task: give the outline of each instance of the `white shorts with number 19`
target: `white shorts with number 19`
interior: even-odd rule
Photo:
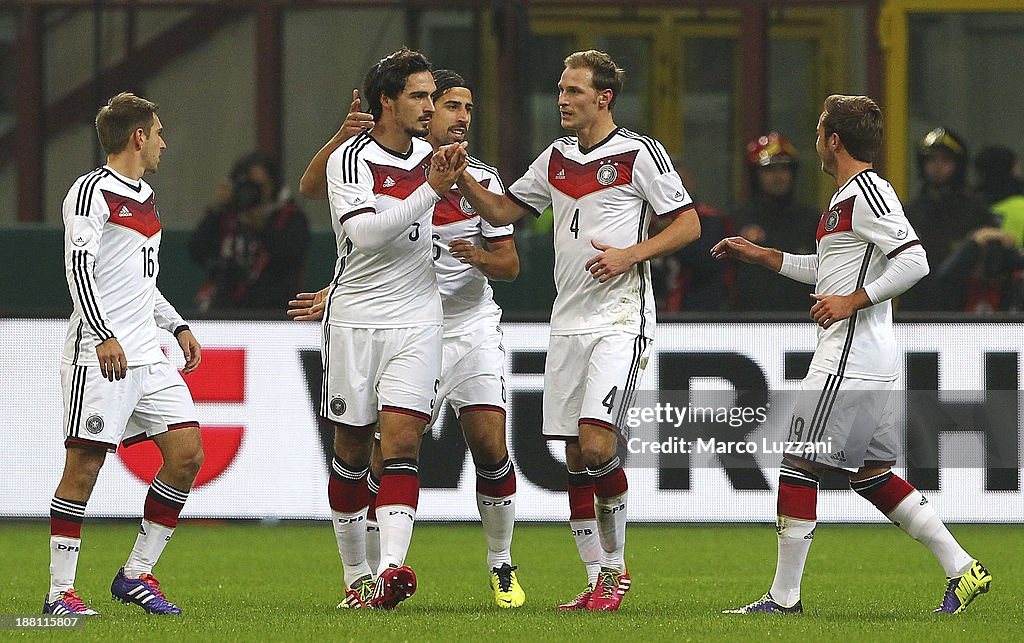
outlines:
[[[545,367],[543,403],[543,434],[550,439],[565,439],[578,437],[580,422],[596,425],[625,434],[625,415],[634,397],[636,388],[645,369],[652,340],[642,336],[626,332],[601,331],[592,333],[551,336]]]

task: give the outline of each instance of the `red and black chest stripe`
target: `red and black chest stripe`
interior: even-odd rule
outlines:
[[[109,223],[136,231],[147,238],[151,238],[162,229],[155,205],[155,200],[152,195],[144,202],[140,202],[125,196],[103,190],[101,192],[109,209]]]
[[[816,234],[816,241],[820,242],[823,237],[834,233],[852,230],[853,208],[856,197],[853,196],[840,202],[830,209],[822,214],[819,223]]]
[[[379,196],[387,196],[400,200],[404,200],[409,196],[426,181],[426,170],[429,165],[430,158],[428,154],[419,164],[410,169],[405,169],[393,166],[368,162],[373,178],[373,193]]]
[[[605,157],[583,164],[568,159],[557,149],[553,149],[549,160],[548,171],[548,181],[553,188],[573,199],[577,200],[598,191],[623,185],[629,185],[632,181],[633,169],[638,150]]]
[[[461,221],[474,219],[479,216],[477,212],[456,187],[448,191],[434,207],[432,223],[436,226],[443,226]],[[489,187],[490,177],[479,181],[484,188]]]

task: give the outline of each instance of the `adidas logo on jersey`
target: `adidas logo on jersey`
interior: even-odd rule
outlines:
[[[838,452],[830,455],[829,458],[835,461],[840,462],[846,462],[846,458],[844,450],[841,450]]]
[[[564,169],[561,169],[556,173],[555,178],[557,180],[564,180],[565,178],[565,173]]]
[[[118,213],[118,217],[129,217],[133,216],[131,211],[127,207],[126,205],[122,205]]]
[[[386,189],[387,188],[391,188],[396,185],[396,181],[389,175],[385,179],[383,182],[382,187]]]

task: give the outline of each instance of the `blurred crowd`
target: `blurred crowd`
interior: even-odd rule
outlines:
[[[1024,311],[1024,183],[1017,155],[1005,146],[987,146],[972,158],[963,137],[941,126],[927,133],[917,144],[917,166],[921,187],[919,193],[905,201],[907,214],[927,252],[931,273],[899,299],[897,311],[975,312]],[[671,255],[652,261],[652,273],[659,312],[808,312],[812,287],[779,277],[752,265],[712,259],[709,249],[726,236],[740,235],[754,242],[798,254],[815,253],[815,233],[822,209],[798,198],[797,184],[801,169],[800,154],[788,139],[774,131],[749,142],[744,151],[748,198],[728,210],[700,201],[699,179],[680,159],[673,160],[687,187],[696,198],[702,233],[698,241]],[[253,309],[282,310],[292,295],[305,289],[310,239],[308,219],[283,184],[276,161],[257,152],[238,159],[190,240],[190,256],[206,270],[206,277],[195,298],[199,310]],[[653,228],[668,223],[653,221]]]

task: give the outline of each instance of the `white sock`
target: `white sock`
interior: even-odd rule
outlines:
[[[402,566],[408,551],[415,523],[416,509],[406,505],[389,505],[387,506],[378,506],[376,510],[380,537],[380,561],[377,569],[378,573],[390,566]]]
[[[366,523],[366,559],[371,570],[375,570],[379,569],[381,554],[380,529],[377,521],[368,519]]]
[[[52,602],[56,600],[60,592],[65,591],[74,587],[77,565],[82,540],[63,536],[50,536],[50,586],[47,601]]]
[[[887,517],[909,535],[929,548],[941,564],[947,577],[954,577],[965,573],[972,563],[973,559],[960,545],[945,526],[920,492],[916,489],[901,501]]]
[[[354,512],[340,512],[332,510],[332,522],[344,571],[345,586],[351,586],[357,579],[372,573],[366,557],[366,507]]]
[[[488,546],[488,554],[487,561],[488,569],[492,569],[506,563],[510,565],[512,561],[510,552],[515,518],[515,494],[503,497],[492,497],[477,493],[476,498],[482,526],[485,534]]]
[[[143,574],[150,574],[172,536],[175,529],[146,520],[142,520],[136,542],[124,567],[126,578],[138,578]]]
[[[570,525],[580,557],[586,568],[589,584],[596,585],[601,565],[601,545],[598,533],[597,521],[592,519],[570,521]]]
[[[601,549],[600,565],[621,572],[625,570],[624,553],[626,538],[626,516],[627,492],[619,495],[606,498],[595,496],[595,513],[599,534]]]
[[[776,572],[770,592],[773,599],[779,604],[785,607],[790,607],[800,600],[800,584],[808,552],[812,543],[816,521],[805,521],[779,516],[777,524],[778,540],[778,555]]]

